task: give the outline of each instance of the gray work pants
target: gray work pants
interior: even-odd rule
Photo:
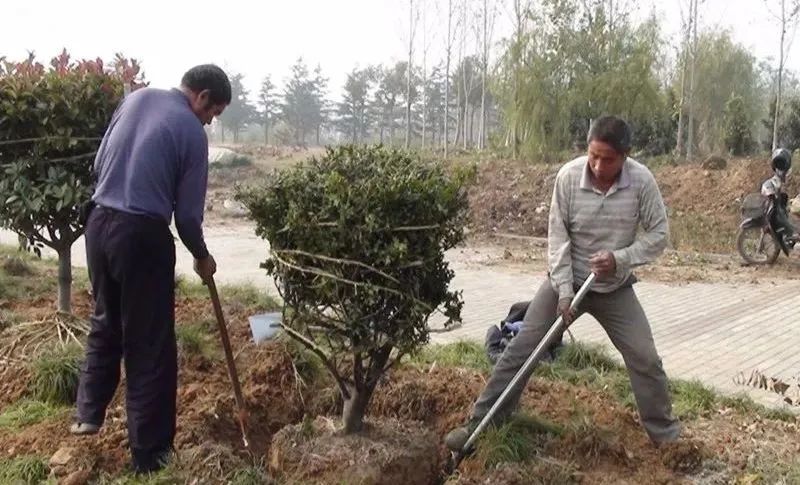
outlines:
[[[628,371],[642,423],[651,440],[655,442],[675,441],[680,433],[680,423],[673,417],[667,378],[655,346],[648,320],[631,285],[606,294],[589,292],[581,303],[578,313],[589,313],[602,325],[613,344],[621,354]],[[472,418],[479,419],[485,416],[531,353],[546,334],[557,315],[558,294],[547,279],[539,289],[527,311],[519,334],[513,338],[495,366],[486,386],[474,406]],[[511,392],[493,420],[496,424],[506,418],[517,406],[523,390],[530,376],[530,371]]]

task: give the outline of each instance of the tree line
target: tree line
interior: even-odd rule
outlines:
[[[220,137],[239,141],[240,133],[258,127],[266,144],[374,143],[441,150],[490,148],[514,156],[548,161],[582,145],[590,121],[608,112],[626,117],[634,127],[636,152],[647,156],[673,154],[686,159],[711,153],[743,155],[781,145],[794,149],[800,144],[800,92],[796,76],[784,68],[800,10],[799,0],[766,0],[766,14],[776,26],[776,59],[759,59],[735,39],[732,32],[703,24],[697,0],[682,0],[681,36],[677,44],[666,37],[663,22],[653,15],[637,21],[630,13],[636,2],[629,0],[438,0],[434,2],[407,0],[408,58],[392,64],[355,67],[347,75],[343,86],[332,87],[319,66],[312,70],[300,57],[279,89],[270,76],[265,78],[258,93],[247,93],[240,74],[233,74],[234,101],[221,118]],[[510,33],[494,40],[495,24],[502,15],[511,21]],[[429,53],[434,42],[442,57],[431,61]],[[333,89],[338,90],[337,102],[330,99]]]

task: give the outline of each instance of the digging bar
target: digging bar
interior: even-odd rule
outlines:
[[[457,468],[460,462],[472,447],[481,433],[486,428],[497,411],[505,402],[509,393],[516,385],[528,372],[540,358],[544,352],[550,345],[553,339],[564,330],[564,326],[563,317],[559,316],[534,350],[487,413],[480,422],[460,452],[453,452],[453,460],[452,469]],[[572,300],[571,309],[575,311],[589,290],[596,278],[595,274],[591,273]]]
[[[246,410],[233,354],[230,343],[228,332],[217,289],[212,276],[206,283],[208,287],[214,309],[225,354],[229,374],[232,384],[235,398],[238,409],[237,419],[239,423],[245,448],[249,448],[249,443],[246,430],[246,425],[248,414]]]

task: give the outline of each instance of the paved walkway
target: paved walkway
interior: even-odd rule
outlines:
[[[777,395],[754,389],[735,385],[732,380],[739,371],[748,375],[755,367],[771,376],[789,378],[800,373],[800,318],[796,313],[800,306],[800,282],[784,282],[777,285],[767,283],[759,285],[693,284],[678,286],[655,283],[638,283],[636,289],[653,327],[655,340],[669,377],[696,378],[720,391],[729,393],[746,392],[759,402],[770,405],[783,405]],[[452,331],[432,335],[433,342],[448,342],[465,339],[482,342],[488,325],[497,324],[513,302],[530,299],[544,276],[501,267],[462,263],[456,254],[453,266],[456,272],[453,287],[464,291],[463,326]],[[259,265],[266,257],[266,244],[246,229],[222,226],[207,230],[207,242],[218,263],[219,271],[217,278],[220,283],[251,283],[261,287],[274,288]],[[609,346],[610,342],[599,324],[587,314],[570,327],[576,338]],[[191,274],[192,262],[190,255],[182,248],[178,252],[178,273]],[[86,266],[82,240],[73,247],[73,265]],[[16,244],[16,236],[0,230],[0,243]]]
[[[748,375],[755,367],[768,375],[787,379],[800,373],[800,320],[795,313],[800,306],[800,282],[785,282],[779,287],[771,284],[755,285],[691,284],[679,286],[641,282],[634,286],[653,327],[654,338],[669,377],[696,379],[725,393],[747,392],[757,401],[770,406],[784,406],[776,394],[734,384],[732,379],[740,371]],[[498,267],[465,267],[456,265],[454,287],[464,291],[463,326],[449,332],[433,334],[432,340],[441,343],[463,340],[483,341],[487,327],[500,322],[513,302],[530,299],[545,275],[532,275]],[[599,323],[589,315],[584,315],[570,327],[576,339],[602,344],[612,350],[612,354],[619,357]]]

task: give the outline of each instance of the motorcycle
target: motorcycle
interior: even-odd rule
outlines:
[[[788,173],[791,166],[791,154],[786,149],[778,149],[773,153],[772,166],[774,175],[763,183],[759,194],[752,194],[745,198],[742,205],[742,221],[739,227],[736,240],[737,250],[747,264],[774,264],[781,252],[788,256],[800,239],[789,219],[788,208],[788,196],[784,190]]]

